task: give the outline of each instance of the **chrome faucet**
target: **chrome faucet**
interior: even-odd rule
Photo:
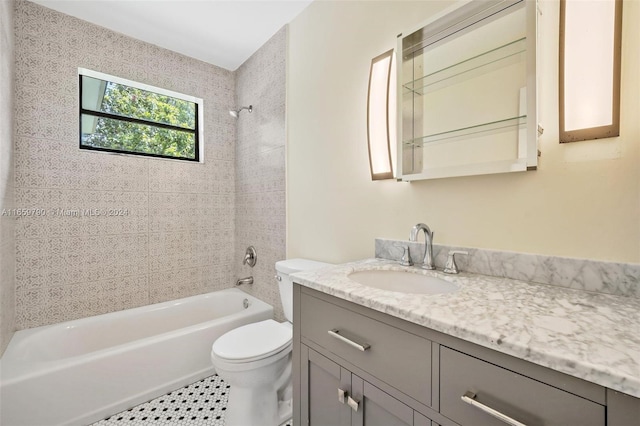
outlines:
[[[425,251],[422,264],[420,267],[423,269],[432,270],[436,269],[433,263],[432,244],[434,234],[426,224],[422,223],[417,223],[411,230],[409,240],[411,242],[417,242],[418,233],[423,229],[425,236]]]
[[[237,280],[235,285],[238,286],[245,284],[253,284],[254,278],[251,276],[243,278]]]

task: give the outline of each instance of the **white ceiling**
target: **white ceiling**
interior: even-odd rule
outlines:
[[[304,9],[312,0],[32,0],[33,2],[146,42],[231,70],[235,70],[283,26],[288,23]]]

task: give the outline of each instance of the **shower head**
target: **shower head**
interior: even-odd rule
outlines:
[[[237,118],[238,118],[241,111],[246,109],[250,114],[252,111],[252,105],[248,105],[250,106],[241,107],[240,109],[236,110],[230,110],[229,112],[232,117]]]

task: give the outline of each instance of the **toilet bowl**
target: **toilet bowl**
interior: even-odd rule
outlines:
[[[292,351],[293,285],[289,277],[292,273],[317,269],[328,266],[329,264],[303,259],[290,259],[276,263],[277,276],[282,304],[287,321],[281,323],[273,320],[267,320],[242,326],[225,333],[213,343],[211,357],[216,373],[231,386],[226,413],[225,426],[279,426],[292,416],[292,387],[291,380],[292,362]]]
[[[230,393],[226,413],[225,425],[280,425],[291,416],[291,404],[278,404],[287,394],[286,386],[290,383],[291,373],[292,330],[289,323],[279,323],[273,320],[266,320],[240,327],[225,334],[215,341],[212,347],[211,358],[218,375],[231,385]]]

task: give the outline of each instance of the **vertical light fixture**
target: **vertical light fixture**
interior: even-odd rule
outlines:
[[[372,180],[394,179],[394,170],[396,150],[396,92],[394,58],[393,49],[372,59],[370,71],[367,105],[367,129],[369,160]]]
[[[559,93],[560,143],[619,136],[620,103],[621,32],[622,28],[622,0],[560,0],[560,42]]]

